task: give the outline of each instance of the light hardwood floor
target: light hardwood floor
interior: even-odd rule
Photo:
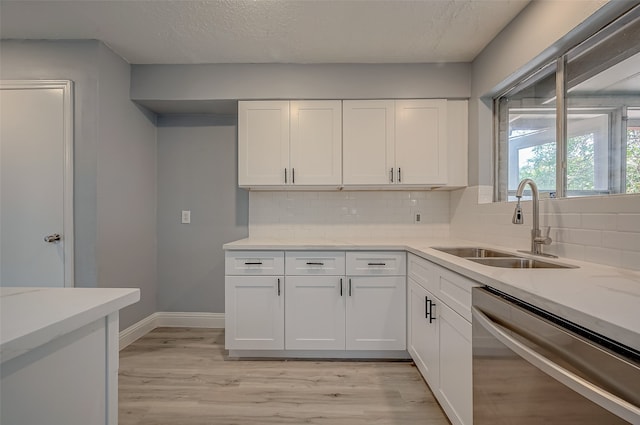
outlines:
[[[379,424],[426,425],[447,425],[448,421],[414,365],[410,362],[283,360],[252,361],[227,359],[224,347],[224,329],[157,328],[120,352],[119,393],[119,425],[170,425],[221,424],[229,425],[280,424],[369,425]]]

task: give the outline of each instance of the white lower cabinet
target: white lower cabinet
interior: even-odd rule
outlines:
[[[286,318],[285,329],[285,348],[289,350],[345,350],[345,318],[344,277],[328,276],[292,276],[287,278],[287,297],[285,305],[285,314]]]
[[[408,263],[409,284],[408,310],[408,351],[453,425],[471,425],[473,417],[472,390],[472,324],[466,317],[470,307],[470,291],[477,283],[427,261],[411,254]]]
[[[427,382],[433,387],[437,388],[439,384],[439,370],[438,366],[439,354],[439,347],[437,343],[439,340],[439,327],[433,323],[435,318],[430,319],[429,313],[429,300],[434,300],[433,295],[409,277],[408,282],[409,297],[408,302],[409,313],[408,328],[408,341],[407,345],[409,353],[421,373]]]
[[[323,350],[333,356],[340,351],[406,352],[406,258],[403,252],[288,251],[275,254],[268,251],[227,251],[225,286],[226,348],[238,355],[265,350],[281,350],[283,357],[292,352],[321,357]],[[348,276],[347,270],[354,271],[360,275]]]
[[[404,276],[357,276],[355,277],[348,277],[346,309],[346,350],[406,350],[406,285]]]
[[[284,349],[284,323],[285,311],[284,276],[226,276],[225,281],[225,347],[230,350],[245,349],[279,350]]]

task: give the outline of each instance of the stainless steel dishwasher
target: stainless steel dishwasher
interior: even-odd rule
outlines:
[[[524,302],[490,288],[472,288],[473,340],[473,425],[526,424],[593,424],[606,425],[631,423],[640,425],[640,353]]]

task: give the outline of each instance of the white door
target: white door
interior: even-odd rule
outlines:
[[[291,182],[291,171],[289,167],[289,101],[240,101],[238,105],[238,183],[240,187],[251,186],[264,186],[283,185]]]
[[[345,350],[345,298],[344,277],[330,276],[294,276],[287,278],[287,300],[285,310],[285,348],[303,350]]]
[[[402,276],[385,276],[383,277],[348,277],[347,287],[346,316],[346,350],[406,350],[406,278]]]
[[[73,286],[73,190],[72,160],[73,128],[72,85],[71,81],[1,81],[0,89],[0,286],[43,286],[54,287]]]
[[[342,105],[340,100],[328,100],[324,101],[290,101],[290,160],[292,183],[298,185],[334,185],[339,186],[342,182]]]
[[[393,100],[354,100],[350,101],[343,101],[343,184],[348,185],[383,185],[395,183],[394,156],[394,140],[395,104]]]
[[[225,281],[225,345],[228,350],[241,349],[273,349],[280,350],[284,349],[284,276],[226,276]]]
[[[395,164],[398,171],[397,181],[401,184],[414,185],[438,185],[447,183],[447,100],[396,100]]]

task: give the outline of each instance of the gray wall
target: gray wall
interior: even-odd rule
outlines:
[[[468,98],[470,94],[470,63],[450,63],[446,64],[311,64],[307,65],[285,64],[216,64],[194,65],[132,65],[131,98],[135,100],[208,100],[247,99],[295,99],[300,98],[323,99],[378,98]]]
[[[98,287],[136,287],[141,289],[141,301],[122,310],[120,317],[123,326],[128,326],[156,312],[156,288],[157,280],[156,257],[156,207],[157,203],[156,152],[156,136],[155,117],[146,116],[129,98],[130,65],[103,44],[98,44],[99,77],[98,82],[98,130],[97,175],[97,247]]]
[[[248,192],[237,187],[237,164],[236,117],[159,116],[158,128],[158,310],[163,311],[208,312],[224,313],[224,253],[221,246],[225,243],[248,236]],[[191,210],[191,224],[181,224],[181,210]]]
[[[124,328],[156,311],[155,219],[156,198],[155,155],[155,126],[129,99],[129,65],[98,41],[1,41],[0,77],[4,79],[68,79],[74,81],[75,96],[74,139],[75,283],[77,287],[112,287],[121,286],[141,288],[142,300],[122,312],[120,326]]]

